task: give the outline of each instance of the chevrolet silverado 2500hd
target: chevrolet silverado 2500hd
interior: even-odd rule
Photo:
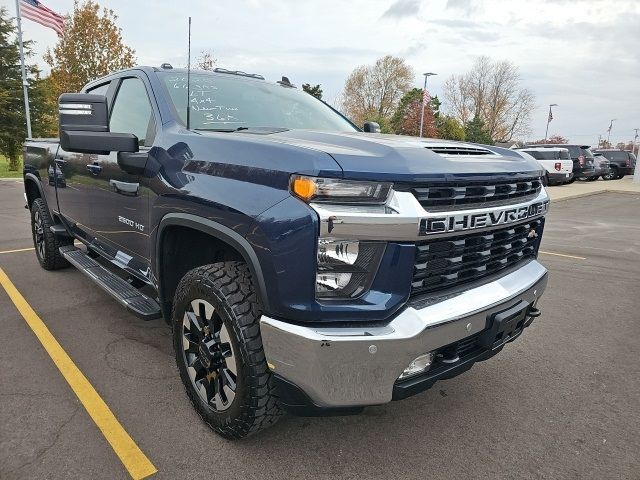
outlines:
[[[520,335],[540,313],[536,305],[547,284],[547,270],[536,260],[549,201],[539,165],[515,151],[466,143],[378,134],[370,123],[363,132],[331,107],[294,87],[287,79],[272,84],[260,76],[225,70],[189,73],[166,66],[131,68],[91,82],[79,93],[59,97],[60,139],[29,139],[24,148],[24,185],[38,261],[47,271],[73,265],[141,319],[163,318],[172,325],[176,364],[189,398],[203,419],[218,433],[229,438],[241,438],[273,423],[283,410],[302,415],[346,414],[413,395],[490,357]]]

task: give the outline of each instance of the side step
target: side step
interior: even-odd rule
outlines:
[[[62,237],[72,238],[72,235],[69,234],[65,226],[61,224],[55,224],[50,226],[50,230],[54,235]]]
[[[161,317],[161,309],[157,302],[145,295],[127,282],[113,273],[106,269],[75,246],[74,245],[64,246],[59,249],[63,257],[97,284],[113,297],[129,311],[143,320],[152,320]]]

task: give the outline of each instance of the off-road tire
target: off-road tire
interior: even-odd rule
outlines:
[[[250,272],[243,262],[221,262],[196,268],[190,271],[181,279],[175,293],[172,312],[172,322],[175,357],[179,372],[187,394],[194,407],[203,420],[218,434],[228,439],[240,439],[274,424],[282,413],[277,401],[270,371],[267,366],[260,333],[259,322],[261,311]],[[227,410],[218,411],[200,397],[189,375],[183,344],[183,319],[192,301],[202,299],[212,305],[226,328],[235,354],[237,372],[235,396]]]
[[[30,208],[31,216],[31,226],[32,234],[36,255],[41,267],[47,270],[55,270],[67,267],[69,264],[59,252],[61,246],[69,245],[73,243],[73,239],[56,236],[51,232],[50,228],[53,223],[50,215],[44,201],[40,198],[36,198],[32,203]]]

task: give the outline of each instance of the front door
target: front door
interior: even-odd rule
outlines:
[[[90,217],[89,226],[95,236],[94,242],[99,249],[107,254],[117,263],[142,276],[148,276],[150,263],[149,198],[147,184],[142,176],[125,173],[117,163],[119,152],[113,152],[108,155],[96,155],[91,165],[86,167],[90,173],[92,182],[91,196],[90,200],[92,212]],[[138,137],[141,156],[148,152],[155,136],[155,117],[144,82],[140,77],[128,77],[120,80],[110,114],[110,132],[133,133]]]

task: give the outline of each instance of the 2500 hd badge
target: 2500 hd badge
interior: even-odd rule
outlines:
[[[426,235],[449,232],[470,230],[495,226],[498,225],[514,223],[545,214],[548,211],[549,201],[541,202],[514,208],[512,207],[501,210],[493,210],[485,212],[475,213],[466,213],[425,218],[421,220],[419,234]]]

